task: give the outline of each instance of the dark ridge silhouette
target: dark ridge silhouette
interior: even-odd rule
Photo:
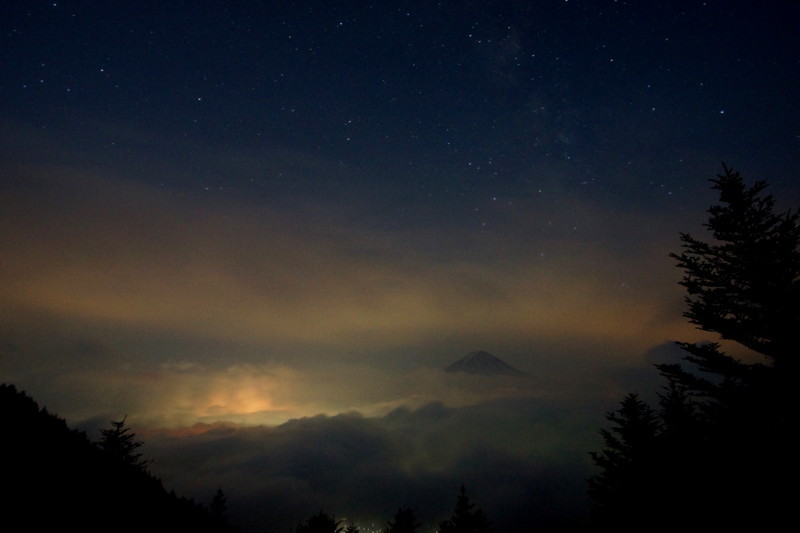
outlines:
[[[5,491],[0,529],[7,531],[43,531],[72,530],[85,532],[114,531],[191,531],[212,532],[235,531],[233,527],[201,505],[166,490],[159,479],[150,474],[141,463],[127,462],[90,441],[85,433],[70,429],[64,420],[40,408],[34,400],[11,385],[1,384],[0,389],[0,424],[3,434],[0,444],[0,453]]]
[[[513,376],[527,376],[527,374],[506,363],[497,357],[485,351],[474,351],[444,368],[445,372],[456,373],[464,373],[476,375],[481,375],[494,376],[498,375]]]

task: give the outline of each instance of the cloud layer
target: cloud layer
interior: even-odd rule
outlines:
[[[593,443],[585,430],[575,430],[595,414],[584,406],[557,407],[528,398],[498,400],[460,408],[449,408],[436,401],[414,410],[401,407],[381,417],[364,417],[355,413],[294,419],[276,427],[249,427],[203,426],[179,433],[165,431],[148,436],[149,448],[155,456],[154,466],[167,483],[202,500],[211,486],[222,485],[228,492],[232,512],[243,518],[243,526],[269,525],[274,530],[287,529],[321,508],[366,527],[384,525],[399,506],[412,506],[429,529],[450,515],[460,483],[466,484],[473,499],[481,505],[500,530],[512,531],[562,518],[580,516],[586,505],[584,479],[588,472],[586,448]]]
[[[9,182],[14,202],[4,202],[0,217],[3,232],[0,304],[8,314],[0,326],[3,380],[17,384],[54,412],[93,434],[110,420],[126,416],[147,442],[156,472],[171,489],[200,498],[220,484],[230,494],[232,509],[251,523],[293,525],[321,507],[365,521],[386,521],[399,505],[413,505],[430,525],[447,515],[462,481],[504,530],[507,515],[529,524],[573,512],[583,504],[588,450],[595,449],[602,416],[630,387],[645,380],[646,352],[668,339],[692,337],[682,320],[675,271],[663,257],[670,227],[664,218],[602,208],[576,195],[561,194],[557,205],[535,198],[506,199],[488,209],[493,228],[463,228],[445,216],[428,216],[402,226],[382,224],[369,209],[344,202],[277,204],[238,197],[211,197],[106,176],[101,178],[80,167],[18,167]],[[476,348],[489,350],[532,376],[526,380],[445,375],[440,368]]]

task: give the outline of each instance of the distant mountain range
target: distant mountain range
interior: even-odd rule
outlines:
[[[526,373],[506,363],[499,358],[485,351],[474,351],[444,368],[445,372],[456,373],[464,373],[476,375],[481,375],[494,376],[498,375],[513,376],[527,376]]]

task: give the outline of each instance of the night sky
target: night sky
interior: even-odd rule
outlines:
[[[708,181],[728,163],[748,181],[767,180],[782,209],[799,205],[800,187],[800,5],[792,1],[676,1],[224,2],[8,1],[0,9],[0,376],[89,433],[126,414],[167,488],[207,501],[220,485],[243,526],[295,524],[321,508],[356,521],[388,520],[399,505],[413,505],[428,526],[450,511],[461,482],[499,525],[510,515],[532,525],[560,512],[579,513],[602,418],[630,390],[653,395],[659,384],[650,363],[676,358],[671,341],[708,339],[685,322],[679,272],[668,255],[680,248],[679,231],[704,234],[705,209],[717,200]],[[480,378],[443,374],[442,367],[480,348],[531,374],[528,378]]]

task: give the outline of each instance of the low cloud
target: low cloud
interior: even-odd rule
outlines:
[[[428,528],[449,515],[460,483],[466,484],[470,494],[485,510],[501,530],[508,531],[566,517],[586,507],[584,479],[589,471],[587,451],[595,438],[581,426],[596,414],[586,406],[555,407],[529,397],[491,401],[457,408],[434,402],[415,409],[399,408],[381,417],[365,417],[356,413],[294,419],[275,427],[199,426],[196,433],[163,431],[148,435],[148,451],[155,460],[153,468],[168,485],[202,500],[218,485],[228,492],[232,512],[241,517],[244,527],[268,526],[277,529],[287,529],[321,508],[364,525],[384,523],[400,505],[414,508]],[[506,516],[515,516],[515,524],[507,523]]]

